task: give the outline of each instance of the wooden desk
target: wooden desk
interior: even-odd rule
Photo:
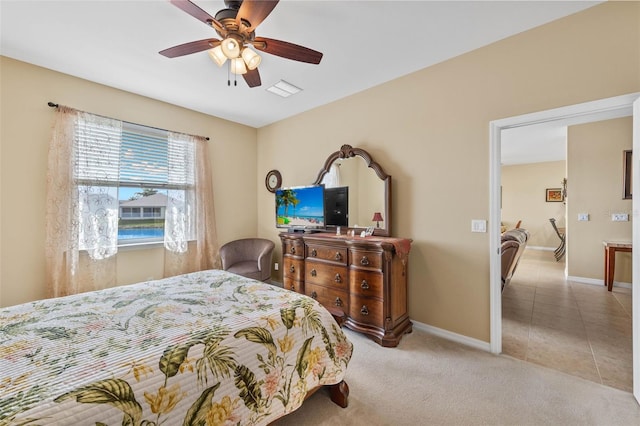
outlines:
[[[617,251],[624,252],[632,252],[632,243],[628,242],[619,242],[603,241],[604,249],[604,285],[608,287],[608,291],[612,291],[615,269],[615,254]]]

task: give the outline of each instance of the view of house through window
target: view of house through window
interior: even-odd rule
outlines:
[[[120,187],[118,193],[119,205],[118,240],[145,239],[162,239],[164,236],[164,230],[165,214],[167,202],[167,191],[163,189],[146,188],[138,187]]]

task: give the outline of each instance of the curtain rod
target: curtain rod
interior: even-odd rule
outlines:
[[[122,120],[121,121],[131,124],[139,126],[147,127],[162,131],[169,132],[169,130],[151,126],[143,125],[137,123],[129,122]],[[54,108],[58,108],[59,104],[50,101],[46,104],[50,107]],[[195,136],[202,137],[209,142],[210,138],[197,135]],[[99,116],[106,118],[110,118],[112,117],[101,116],[103,115],[95,114],[91,113],[91,114]]]

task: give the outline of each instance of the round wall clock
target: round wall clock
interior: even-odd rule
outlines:
[[[281,173],[277,170],[271,170],[266,174],[265,184],[267,188],[270,192],[274,192],[281,187],[282,181]]]

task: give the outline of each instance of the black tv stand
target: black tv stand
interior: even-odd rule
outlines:
[[[320,229],[310,228],[298,228],[294,227],[292,228],[288,228],[288,233],[315,233],[324,232]]]

